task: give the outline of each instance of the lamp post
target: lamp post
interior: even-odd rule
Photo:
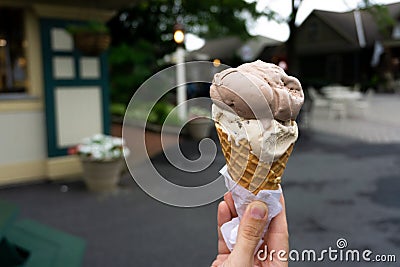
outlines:
[[[186,89],[186,72],[184,64],[185,58],[185,51],[183,47],[184,37],[184,30],[182,24],[176,24],[174,28],[174,40],[178,45],[176,52],[176,61],[177,65],[176,80],[178,86],[177,89],[177,94],[178,116],[180,120],[185,121],[187,117],[187,107],[186,102],[187,98]]]

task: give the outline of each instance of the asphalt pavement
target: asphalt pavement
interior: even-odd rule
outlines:
[[[368,131],[376,137],[376,117],[348,118],[338,120],[318,117],[307,128],[301,127],[300,137],[289,160],[282,184],[286,201],[292,256],[296,259],[296,251],[312,250],[316,252],[316,261],[323,250],[338,249],[337,240],[346,241],[347,246],[341,249],[344,253],[348,250],[371,251],[370,259],[377,255],[396,255],[397,263],[367,263],[360,261],[330,260],[325,253],[322,262],[302,261],[300,257],[289,266],[399,266],[400,256],[400,153],[400,145],[393,131],[400,135],[400,124],[396,118],[390,118],[395,122],[390,129],[382,127],[377,138],[366,138]],[[83,237],[87,243],[83,266],[122,266],[209,266],[216,254],[217,247],[216,216],[218,201],[198,208],[177,208],[159,202],[142,191],[129,175],[125,173],[118,191],[110,194],[97,194],[89,193],[82,182],[48,182],[0,189],[0,198],[17,204],[20,208],[20,217],[33,219],[66,232]],[[225,160],[219,150],[213,165],[201,174],[185,174],[170,165],[162,154],[151,159],[158,171],[176,184],[204,184],[217,175]],[[194,158],[198,155],[197,142],[185,138],[180,145],[186,156]],[[358,130],[357,120],[364,129],[362,138],[353,130],[339,131],[338,125],[350,125]],[[380,111],[384,114],[399,114],[400,105],[385,105],[390,110]],[[212,139],[218,140],[213,129]],[[382,124],[388,125],[389,121],[383,120]]]

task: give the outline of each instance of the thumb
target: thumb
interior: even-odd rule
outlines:
[[[232,256],[238,260],[243,261],[243,265],[237,265],[240,266],[246,266],[253,263],[255,250],[263,234],[263,231],[266,225],[267,221],[268,213],[268,209],[266,204],[260,201],[254,201],[248,205],[239,225],[238,235],[236,244],[232,253]]]

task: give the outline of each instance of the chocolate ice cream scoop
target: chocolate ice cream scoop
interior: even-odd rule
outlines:
[[[244,64],[236,68],[230,68],[215,75],[210,90],[210,95],[214,103],[222,108],[227,105],[239,116],[246,119],[261,119],[265,117],[269,117],[270,113],[266,106],[268,104],[274,119],[282,121],[295,120],[301,108],[304,101],[304,96],[300,82],[295,77],[289,76],[285,73],[283,69],[275,65],[258,60],[254,62]]]

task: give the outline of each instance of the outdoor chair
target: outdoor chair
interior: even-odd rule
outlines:
[[[324,108],[329,107],[329,100],[320,95],[313,87],[309,87],[308,89],[309,95],[312,101],[312,104],[313,108],[321,107]]]
[[[352,115],[356,116],[360,116],[360,115],[365,117],[367,109],[370,107],[370,101],[374,94],[374,92],[372,88],[369,88],[366,92],[363,98],[352,102],[351,108],[351,111]]]
[[[346,117],[347,115],[347,111],[346,104],[344,101],[340,100],[336,100],[332,99],[329,103],[329,117],[332,118],[341,119]]]

